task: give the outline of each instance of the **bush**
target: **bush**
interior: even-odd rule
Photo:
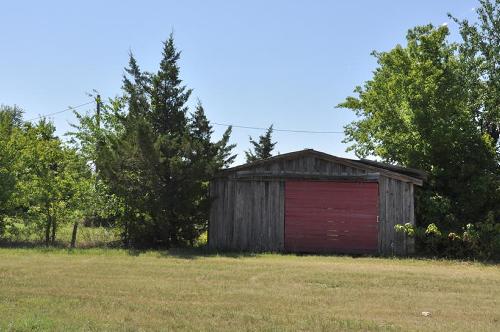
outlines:
[[[3,231],[1,235],[0,240],[4,242],[38,242],[43,241],[40,229],[39,224],[27,221],[23,218],[6,216],[3,220]]]
[[[417,252],[421,254],[441,257],[454,258],[480,259],[485,260],[500,260],[500,224],[495,222],[494,216],[490,214],[485,221],[474,224],[470,223],[465,226],[460,232],[444,232],[440,230],[436,224],[432,223],[425,228],[421,227],[415,227],[408,223],[403,225],[399,224],[395,226],[395,231],[404,233],[410,237],[414,237],[416,241]]]
[[[208,233],[209,232],[205,231],[196,239],[194,243],[194,247],[198,247],[197,248],[206,246],[208,243]]]

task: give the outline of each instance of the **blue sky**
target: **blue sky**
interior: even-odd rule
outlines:
[[[413,26],[431,23],[439,25],[449,21],[453,39],[457,38],[456,25],[447,19],[447,11],[459,17],[473,19],[476,0],[367,1],[201,1],[0,1],[0,103],[21,106],[26,112],[25,119],[62,110],[89,101],[87,93],[96,88],[104,98],[120,94],[122,73],[131,49],[143,70],[156,70],[161,54],[162,42],[174,30],[177,47],[182,50],[181,77],[188,86],[194,89],[191,105],[200,97],[211,121],[247,126],[266,127],[273,123],[276,128],[321,131],[342,131],[343,126],[355,118],[349,111],[334,108],[358,85],[369,79],[376,64],[369,52],[387,50],[404,41],[406,31]],[[277,133],[273,137],[278,141],[277,150],[282,153],[305,148],[311,148],[341,156],[354,156],[345,152],[346,145],[342,143],[343,134]],[[234,128],[232,141],[238,144],[238,163],[244,162],[243,151],[249,148],[248,135],[258,136],[262,131]],[[68,124],[75,121],[70,111],[50,117],[61,135],[70,129]],[[215,126],[215,138],[219,137],[225,128]]]

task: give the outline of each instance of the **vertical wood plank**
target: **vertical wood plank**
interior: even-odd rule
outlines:
[[[385,211],[386,207],[386,177],[380,177],[379,182],[379,221],[378,225],[379,231],[379,253],[383,255],[385,250],[384,245],[385,238],[384,229],[384,225],[386,221]]]

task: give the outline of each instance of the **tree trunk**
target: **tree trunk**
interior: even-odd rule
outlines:
[[[50,230],[52,222],[52,217],[51,217],[49,208],[47,208],[47,218],[45,228],[45,242],[46,246],[49,246],[50,242]]]
[[[52,218],[52,225],[51,242],[53,246],[55,243],[56,227],[56,219],[54,218]]]
[[[78,225],[78,221],[75,221],[74,226],[73,224],[73,229],[71,241],[71,248],[75,248],[76,244],[77,233]]]
[[[129,227],[128,216],[126,213],[126,218],[127,218],[124,225],[123,240],[125,246],[128,247],[129,247]]]

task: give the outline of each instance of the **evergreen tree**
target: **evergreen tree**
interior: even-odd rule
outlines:
[[[272,156],[272,152],[277,142],[272,142],[273,124],[267,130],[264,135],[259,136],[259,142],[255,141],[250,135],[250,142],[253,146],[253,150],[246,151],[245,154],[247,162],[252,162],[263,159],[266,159]]]
[[[165,247],[188,244],[194,239],[207,227],[209,206],[208,197],[208,182],[215,172],[234,160],[231,151],[234,146],[228,144],[231,128],[228,129],[220,141],[211,143],[212,130],[200,102],[192,115],[188,116],[187,102],[191,94],[191,90],[186,88],[179,77],[178,61],[181,54],[175,48],[172,34],[164,44],[163,55],[158,71],[154,73],[141,71],[134,57],[130,54],[130,61],[123,82],[124,97],[115,100],[111,106],[104,107],[103,122],[104,129],[94,128],[95,133],[105,131],[100,134],[103,145],[97,152],[98,169],[111,192],[120,197],[124,203],[123,230],[126,243],[136,246],[147,246]]]
[[[125,216],[128,220],[126,225],[124,237],[129,244],[137,246],[162,246],[169,247],[176,239],[174,224],[179,224],[179,212],[182,190],[181,185],[188,162],[186,155],[189,139],[186,127],[187,121],[185,104],[191,92],[181,85],[181,81],[178,76],[179,70],[177,66],[179,55],[175,50],[172,35],[164,44],[163,56],[157,73],[142,73],[132,53],[123,83],[124,99],[127,112],[122,121],[124,131],[112,140],[108,151],[103,151],[100,160],[104,177],[108,180],[112,191],[123,197],[126,204]]]
[[[231,128],[228,128],[220,141],[214,143],[212,140],[213,129],[208,120],[201,102],[198,102],[195,112],[191,116],[189,120],[190,144],[190,165],[188,166],[189,174],[185,183],[186,195],[186,200],[189,204],[187,214],[189,220],[182,229],[183,237],[189,239],[193,239],[206,230],[209,213],[210,205],[208,186],[210,180],[215,174],[219,170],[230,165],[236,156],[231,154],[231,150],[236,146],[233,144],[229,145],[228,140],[231,133]]]

